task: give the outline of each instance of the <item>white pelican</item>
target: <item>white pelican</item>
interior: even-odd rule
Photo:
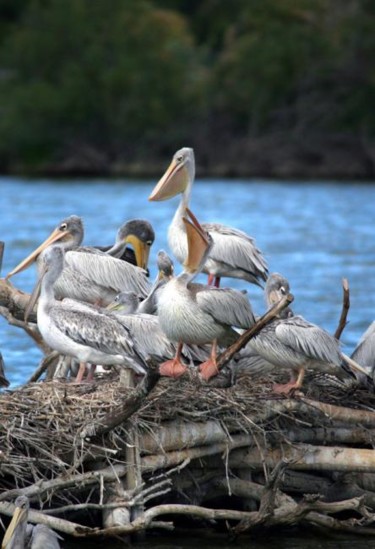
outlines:
[[[256,246],[253,238],[241,231],[218,223],[203,223],[202,227],[212,236],[213,244],[201,270],[209,275],[209,285],[215,280],[215,285],[219,287],[220,277],[239,278],[261,286],[262,281],[266,281],[268,273],[266,261],[260,250]],[[193,148],[184,147],[175,153],[170,165],[154,189],[149,197],[149,201],[158,201],[168,199],[182,192],[182,198],[169,228],[168,237],[169,245],[178,261],[183,264],[186,259],[188,252],[186,229],[183,219],[186,209],[189,205],[190,196],[195,174],[195,164]]]
[[[77,303],[76,307],[71,299],[66,302],[56,300],[54,296],[54,285],[64,267],[64,250],[59,246],[49,246],[41,253],[41,272],[25,313],[26,318],[36,302],[40,293],[37,311],[37,321],[38,327],[44,339],[49,346],[60,353],[77,358],[81,365],[82,375],[85,363],[109,365],[117,364],[126,366],[141,374],[145,374],[144,364],[134,348],[134,344],[128,330],[111,315],[94,309],[87,304]]]
[[[368,384],[369,379],[374,380],[375,366],[375,321],[373,321],[361,337],[356,347],[351,356],[351,358],[359,364],[366,370],[367,376],[359,373],[358,378],[360,381]]]
[[[195,276],[200,272],[212,245],[212,237],[204,231],[191,212],[187,209],[186,214],[191,220],[183,217],[188,239],[188,256],[185,262],[183,272],[169,281],[161,292],[158,303],[158,317],[162,328],[169,339],[174,342],[178,342],[178,348],[175,358],[162,364],[160,368],[160,374],[178,378],[186,369],[180,359],[180,353],[183,343],[203,345],[202,344],[212,343],[211,357],[199,367],[203,378],[208,379],[217,373],[216,360],[216,354],[217,344],[226,346],[236,340],[240,336],[232,327],[249,328],[255,321],[249,301],[243,293],[232,289],[216,288],[192,282]]]
[[[31,549],[60,549],[58,539],[62,539],[59,535],[46,525],[42,524],[33,525],[27,524],[29,508],[29,501],[26,496],[22,495],[15,500],[15,508],[12,519],[3,538],[1,549],[23,549],[27,547]]]
[[[281,312],[279,317],[270,322],[254,337],[246,344],[267,361],[280,368],[291,370],[291,378],[288,383],[275,385],[274,392],[281,394],[288,394],[302,387],[303,380],[307,367],[348,379],[349,375],[348,366],[360,371],[360,367],[355,364],[341,352],[339,341],[323,329],[318,326],[307,321],[301,316],[294,316],[292,310],[288,307]],[[278,273],[273,273],[268,278],[265,289],[265,295],[268,306],[271,307],[285,295],[289,293],[289,284],[287,279]]]
[[[83,235],[83,227],[81,219],[77,216],[70,216],[62,221],[46,240],[14,269],[7,275],[7,279],[28,267],[32,262],[38,258],[42,251],[52,244],[61,246],[66,251],[65,258],[65,267],[55,286],[55,296],[58,300],[67,297],[104,306],[110,303],[119,292],[125,290],[134,291],[143,298],[148,295],[150,287],[146,271],[125,261],[113,257],[94,248],[79,248]],[[148,257],[149,245],[143,243],[138,239],[139,248],[147,247],[143,257]],[[134,244],[136,236],[127,234],[126,239]]]

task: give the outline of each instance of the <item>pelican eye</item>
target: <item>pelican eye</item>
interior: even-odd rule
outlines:
[[[286,291],[285,287],[281,286],[280,288],[280,292],[284,295],[286,295]]]
[[[146,245],[151,246],[153,242],[151,240],[147,240],[146,243]]]
[[[179,155],[176,159],[177,162],[182,162],[183,158],[183,155]]]
[[[67,229],[67,223],[62,223],[59,228],[60,231],[66,231]]]

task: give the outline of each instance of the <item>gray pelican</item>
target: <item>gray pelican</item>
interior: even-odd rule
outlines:
[[[21,495],[15,500],[15,510],[11,521],[4,536],[2,543],[2,549],[23,549],[27,547],[31,549],[60,549],[58,539],[62,539],[59,535],[46,525],[42,524],[38,524],[34,526],[27,524],[28,514],[30,505],[27,496]]]
[[[110,303],[119,292],[125,290],[134,291],[143,298],[148,295],[150,287],[146,271],[143,269],[92,248],[79,247],[83,238],[83,227],[81,219],[77,216],[70,216],[62,221],[46,240],[14,269],[7,275],[7,279],[28,267],[32,262],[38,258],[42,251],[53,244],[61,246],[65,252],[65,267],[55,286],[55,295],[57,299],[70,298],[104,306]],[[138,238],[139,248],[143,246],[146,250],[143,255],[143,260],[148,257],[149,245],[142,243]],[[129,240],[134,244],[136,236]],[[116,244],[113,248],[118,249]],[[127,244],[123,242],[123,247]]]
[[[96,246],[96,248],[112,256],[147,270],[150,251],[150,249],[155,239],[155,234],[151,224],[147,221],[142,219],[132,219],[123,224],[118,230],[114,246]],[[129,244],[134,248],[128,248]]]
[[[212,237],[200,225],[188,208],[185,213],[190,219],[183,217],[183,222],[186,228],[188,243],[188,256],[185,262],[183,272],[169,281],[161,292],[158,302],[158,316],[162,329],[170,340],[178,343],[177,353],[173,359],[165,362],[160,367],[160,374],[178,378],[186,369],[180,359],[180,353],[183,343],[202,345],[212,343],[211,357],[200,366],[201,377],[206,380],[217,373],[216,360],[217,344],[226,346],[236,340],[240,336],[232,327],[249,328],[255,321],[249,301],[243,293],[232,289],[219,288],[191,282],[201,270],[212,247]]]
[[[145,374],[142,360],[136,352],[130,335],[127,329],[112,316],[96,310],[88,304],[77,303],[75,307],[71,299],[66,303],[56,300],[54,296],[54,285],[64,267],[64,250],[59,246],[49,246],[41,253],[41,266],[39,279],[31,296],[25,315],[26,319],[40,295],[37,311],[37,324],[43,338],[50,347],[62,354],[71,356],[78,359],[81,364],[81,371],[83,375],[85,363],[112,365],[116,364],[126,366],[141,374]]]
[[[374,380],[375,366],[375,321],[373,321],[361,337],[356,347],[351,356],[351,359],[355,360],[359,364],[366,370],[367,376],[359,373],[358,377],[361,382],[368,383],[368,379],[370,378]]]
[[[145,299],[140,302],[137,308],[137,313],[157,314],[157,305],[160,294],[165,285],[174,275],[174,266],[172,260],[164,250],[159,250],[157,257],[158,274],[148,295]]]
[[[202,224],[204,230],[210,233],[213,243],[205,263],[202,267],[202,272],[209,274],[209,285],[215,280],[215,285],[219,287],[220,277],[240,278],[260,286],[262,281],[266,281],[268,273],[266,261],[261,252],[256,246],[253,238],[241,231],[218,223],[206,223]],[[169,245],[178,261],[183,264],[188,254],[188,249],[186,229],[183,219],[186,209],[189,205],[189,201],[195,174],[195,164],[193,148],[184,147],[175,153],[170,165],[154,189],[149,197],[149,201],[158,201],[168,199],[182,192],[182,198],[169,228],[168,237]]]
[[[287,395],[302,387],[306,368],[311,368],[348,379],[349,375],[348,367],[355,367],[353,362],[341,352],[339,341],[323,329],[318,326],[307,321],[301,316],[294,316],[292,310],[288,307],[281,312],[279,317],[267,324],[256,336],[251,339],[247,345],[267,361],[280,368],[291,370],[291,380],[285,384],[278,384],[274,386],[274,392]],[[273,273],[268,278],[265,289],[265,295],[268,306],[271,307],[281,299],[284,295],[289,293],[289,283],[287,279],[278,273]]]

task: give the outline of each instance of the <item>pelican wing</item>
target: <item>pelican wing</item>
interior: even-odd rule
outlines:
[[[175,347],[167,338],[161,328],[157,316],[146,314],[134,313],[136,314],[118,315],[118,320],[130,333],[137,347],[138,353],[145,358],[150,355],[155,355],[165,359],[172,358],[175,353]]]
[[[228,288],[211,288],[203,285],[200,289],[198,284],[197,286],[196,299],[199,306],[202,310],[209,314],[218,322],[224,325],[239,327],[244,329],[248,328],[254,324],[255,320],[250,304],[245,294],[241,292]]]
[[[82,273],[95,284],[99,284],[104,287],[109,287],[118,293],[121,291],[132,291],[145,298],[150,290],[150,284],[148,280],[146,271],[119,259],[107,255],[70,251],[65,254],[65,262],[68,267],[75,271]]]
[[[59,330],[69,338],[77,343],[96,349],[105,353],[111,354],[134,355],[133,344],[130,334],[125,327],[120,325],[116,318],[112,318],[109,314],[91,313],[87,310],[69,308],[65,309],[61,307],[55,307],[50,309],[50,315],[51,319]]]
[[[375,322],[372,322],[360,339],[358,344],[351,356],[351,358],[367,369],[372,371],[375,365]]]
[[[338,365],[342,362],[339,343],[336,339],[327,332],[318,326],[307,321],[302,316],[295,316],[282,321],[276,326],[275,335],[283,344],[287,345],[295,351],[302,353],[310,358]]]
[[[257,273],[263,280],[267,280],[268,267],[263,255],[256,245],[254,239],[242,231],[216,223],[202,223],[203,228],[210,233],[214,240],[214,244],[210,252],[210,258],[221,263],[225,261],[233,267],[237,267],[251,273]]]

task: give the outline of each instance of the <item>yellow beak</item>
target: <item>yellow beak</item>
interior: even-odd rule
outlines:
[[[62,239],[68,233],[62,232],[57,229],[55,229],[47,239],[36,249],[26,258],[22,261],[6,276],[6,281],[12,276],[22,271],[28,267],[38,257],[42,251],[50,245]]]
[[[137,266],[147,270],[150,251],[150,247],[138,238],[137,236],[131,234],[126,236],[125,242],[131,244],[134,250],[136,261]]]
[[[196,218],[189,209],[186,209],[186,213],[190,220],[186,217],[183,217],[183,221],[185,225],[186,229],[188,245],[188,256],[184,264],[185,269],[189,272],[194,273],[199,271],[205,256],[211,244],[211,241],[206,231],[201,226]]]
[[[184,163],[178,162],[174,159],[173,159],[168,168],[153,190],[149,197],[149,201],[158,201],[165,200],[185,191],[189,181],[189,175]]]
[[[14,511],[12,519],[7,529],[2,542],[2,549],[6,549],[6,548],[10,541],[19,523],[27,518],[27,510],[19,507],[16,507],[15,511]]]

